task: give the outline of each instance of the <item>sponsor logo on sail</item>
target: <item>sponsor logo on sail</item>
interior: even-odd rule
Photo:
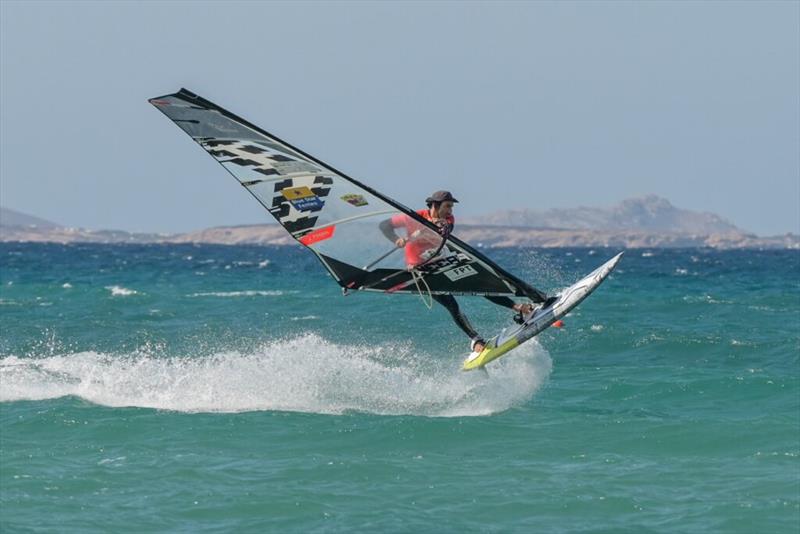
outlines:
[[[350,204],[357,207],[360,207],[368,205],[368,203],[363,195],[357,194],[347,194],[340,197],[341,199]]]
[[[299,211],[316,211],[322,208],[324,204],[323,201],[306,186],[301,186],[297,187],[292,187],[281,190],[281,194]]]
[[[334,235],[335,226],[329,226],[319,229],[315,230],[301,237],[299,240],[302,244],[308,246],[330,238]]]
[[[449,280],[454,281],[471,276],[479,274],[471,265],[464,265],[442,272]]]

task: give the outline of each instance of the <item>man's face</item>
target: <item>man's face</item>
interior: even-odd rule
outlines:
[[[438,217],[445,218],[452,215],[454,205],[452,201],[443,201],[439,206],[438,213]]]

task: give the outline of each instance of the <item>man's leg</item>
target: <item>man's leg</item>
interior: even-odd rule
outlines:
[[[433,299],[447,309],[454,321],[465,334],[474,342],[471,347],[474,351],[479,344],[481,351],[485,343],[484,341],[469,322],[465,315],[461,312],[458,304],[456,300],[453,296],[449,295],[432,295]]]

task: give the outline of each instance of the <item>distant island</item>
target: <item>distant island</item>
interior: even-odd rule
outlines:
[[[610,247],[617,248],[706,247],[721,249],[753,248],[800,249],[800,236],[793,234],[763,237],[744,231],[715,214],[679,209],[663,198],[653,195],[628,199],[611,208],[584,207],[541,211],[525,210],[507,210],[476,217],[460,218],[454,234],[464,240],[481,247]],[[120,230],[95,230],[67,227],[6,208],[0,208],[0,241],[74,243],[198,243],[236,245],[245,244],[268,245],[298,245],[283,228],[276,224],[218,227],[180,234],[132,233]]]

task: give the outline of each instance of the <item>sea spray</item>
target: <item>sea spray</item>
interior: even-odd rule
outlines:
[[[160,356],[144,350],[124,355],[103,354],[91,351],[35,358],[7,357],[0,359],[1,401],[38,400],[75,396],[96,404],[113,407],[139,407],[182,412],[237,412],[271,410],[331,414],[350,412],[399,415],[450,416],[479,416],[500,412],[528,401],[547,377],[551,368],[550,356],[538,343],[530,343],[492,369],[488,376],[482,373],[463,373],[458,370],[459,355],[436,355],[421,353],[406,344],[346,345],[329,342],[316,333],[268,342],[250,354],[234,350],[206,356]]]

